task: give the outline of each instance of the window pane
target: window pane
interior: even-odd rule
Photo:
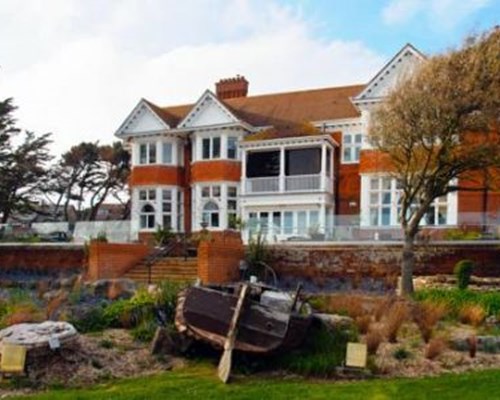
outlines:
[[[326,156],[326,175],[329,176],[330,176],[331,164],[331,150],[329,149],[327,149]]]
[[[284,233],[287,234],[292,234],[293,232],[293,213],[291,212],[284,212]]]
[[[202,186],[201,195],[203,197],[210,197],[210,187],[208,186],[204,186],[203,188]]]
[[[150,143],[149,146],[149,164],[156,163],[156,144],[154,143]]]
[[[228,203],[228,209],[231,210],[236,210],[237,208],[237,201],[235,200],[228,200],[227,205]]]
[[[170,143],[163,143],[162,146],[162,156],[163,160],[162,160],[164,164],[171,164],[172,162],[172,144]]]
[[[438,209],[438,223],[439,225],[443,225],[447,224],[447,207],[445,206],[440,206]]]
[[[148,199],[151,200],[155,200],[156,198],[156,190],[153,189],[148,191]]]
[[[278,234],[282,233],[281,232],[281,212],[273,212],[272,217],[273,229],[273,233]]]
[[[357,144],[361,144],[362,142],[362,134],[356,134],[355,137],[355,143]]]
[[[379,194],[377,193],[370,193],[370,204],[375,205],[379,203]]]
[[[215,137],[211,140],[213,140],[212,147],[213,145],[212,154],[212,158],[220,158],[221,142],[220,137]]]
[[[140,190],[139,193],[139,200],[147,200],[147,192],[144,190]]]
[[[360,157],[360,153],[361,149],[360,147],[357,147],[354,149],[355,153],[354,160],[357,161],[359,161]]]
[[[171,215],[169,214],[167,215],[163,215],[163,227],[165,228],[170,227],[168,228],[172,228],[172,224]]]
[[[301,175],[318,174],[321,169],[321,148],[310,148],[308,149],[303,149],[285,150],[285,175],[289,176],[296,175]]]
[[[172,210],[172,203],[168,202],[163,202],[162,205],[162,211],[165,212],[171,212]]]
[[[318,228],[319,226],[319,212],[317,211],[310,211],[309,218],[309,227],[312,228]]]
[[[139,163],[142,164],[146,164],[147,162],[147,145],[145,144],[141,144],[140,147],[140,154]]]
[[[212,186],[212,196],[217,198],[220,197],[221,193],[221,189],[220,186]]]
[[[390,190],[391,188],[391,179],[389,178],[383,178],[382,181],[382,190]]]
[[[384,207],[382,209],[382,225],[390,225],[390,208]]]
[[[349,134],[344,134],[343,137],[343,143],[346,144],[351,144],[352,142],[352,136]]]
[[[208,138],[204,138],[202,141],[202,158],[205,159],[209,159],[210,157],[210,139]]]
[[[155,216],[153,215],[148,215],[147,218],[147,228],[154,228],[155,226]]]
[[[163,190],[162,192],[162,196],[163,200],[171,200],[172,198],[172,191],[170,190]]]
[[[227,150],[228,154],[228,158],[232,159],[236,159],[237,157],[237,138],[233,137],[228,137],[228,148]]]
[[[349,147],[345,147],[343,150],[343,157],[344,161],[348,162],[351,161],[351,148]]]
[[[218,212],[215,212],[211,213],[211,221],[210,225],[213,227],[219,227],[219,214]]]
[[[298,222],[297,220],[298,229],[298,233],[301,234],[305,234],[306,232],[306,211],[299,211],[297,214]]]
[[[227,190],[228,192],[228,197],[233,197],[233,198],[237,197],[237,187],[233,186],[228,186]]]
[[[386,205],[391,203],[391,193],[389,192],[385,192],[383,193],[382,194],[382,204]]]
[[[262,152],[253,152],[247,153],[247,178],[262,177],[279,176],[280,170],[280,151],[264,151]]]
[[[147,228],[147,216],[145,215],[141,215],[140,218],[140,228],[145,229],[143,228]]]
[[[378,212],[378,208],[370,208],[370,225],[374,226],[378,226],[379,222],[378,221],[378,217],[379,213]]]
[[[379,179],[377,178],[371,178],[370,181],[370,189],[374,190],[378,190],[379,188]]]

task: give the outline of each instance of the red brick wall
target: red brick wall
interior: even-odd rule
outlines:
[[[203,161],[192,164],[191,169],[191,182],[197,182],[222,181],[240,181],[241,177],[241,162],[227,161],[219,160],[221,161]]]
[[[53,272],[83,269],[85,262],[84,245],[49,245],[51,246],[35,244],[10,244],[0,246],[0,270],[28,270],[28,271],[49,273]]]
[[[175,185],[180,186],[184,185],[184,167],[177,167],[161,165],[151,165],[149,166],[135,166],[133,167],[129,181],[130,187],[145,185]]]
[[[273,255],[273,261],[271,265],[276,271],[279,277],[292,277],[309,280],[318,284],[329,278],[338,278],[353,279],[370,278],[387,279],[393,285],[400,273],[401,251],[401,245],[376,245],[367,243],[362,245],[347,244],[324,246],[319,247],[298,245],[290,246],[273,246],[271,250]],[[443,245],[433,244],[418,247],[416,254],[417,263],[414,275],[426,275],[451,274],[456,263],[463,259],[472,259],[477,265],[473,275],[482,276],[500,276],[500,247],[496,244],[459,244],[452,243]]]
[[[147,245],[141,244],[123,244],[113,243],[91,242],[89,246],[89,258],[87,275],[87,279],[92,280],[107,278],[119,278],[144,258],[149,253],[150,249]]]
[[[382,153],[377,150],[362,150],[360,156],[360,160],[359,169],[360,173],[368,173],[385,172],[390,171],[393,169],[390,158],[387,154]]]
[[[239,263],[244,257],[244,247],[241,240],[240,234],[235,232],[225,232],[217,233],[211,232],[208,240],[201,241],[198,248],[198,276],[204,284],[225,283],[239,280]]]

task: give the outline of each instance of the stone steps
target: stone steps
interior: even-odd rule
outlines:
[[[165,280],[176,281],[194,281],[197,277],[197,258],[171,257],[165,257],[160,259],[159,259],[151,265],[151,282],[157,282]],[[149,268],[146,262],[142,262],[127,272],[124,277],[143,283],[147,283],[149,278]]]

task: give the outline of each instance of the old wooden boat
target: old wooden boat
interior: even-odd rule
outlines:
[[[266,353],[298,346],[302,341],[312,320],[312,315],[298,312],[298,291],[292,296],[271,287],[252,284],[245,300],[238,323],[236,338],[234,344],[234,349],[246,352],[261,353]],[[220,348],[224,346],[230,323],[238,300],[239,284],[224,286],[195,286],[187,288],[179,296],[177,305],[175,322],[178,331],[198,340],[202,340]]]

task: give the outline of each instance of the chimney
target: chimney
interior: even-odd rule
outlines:
[[[249,82],[243,76],[237,75],[236,77],[232,78],[221,79],[215,84],[216,88],[216,94],[218,98],[223,99],[227,99],[241,97],[246,97],[248,92],[248,88]]]

